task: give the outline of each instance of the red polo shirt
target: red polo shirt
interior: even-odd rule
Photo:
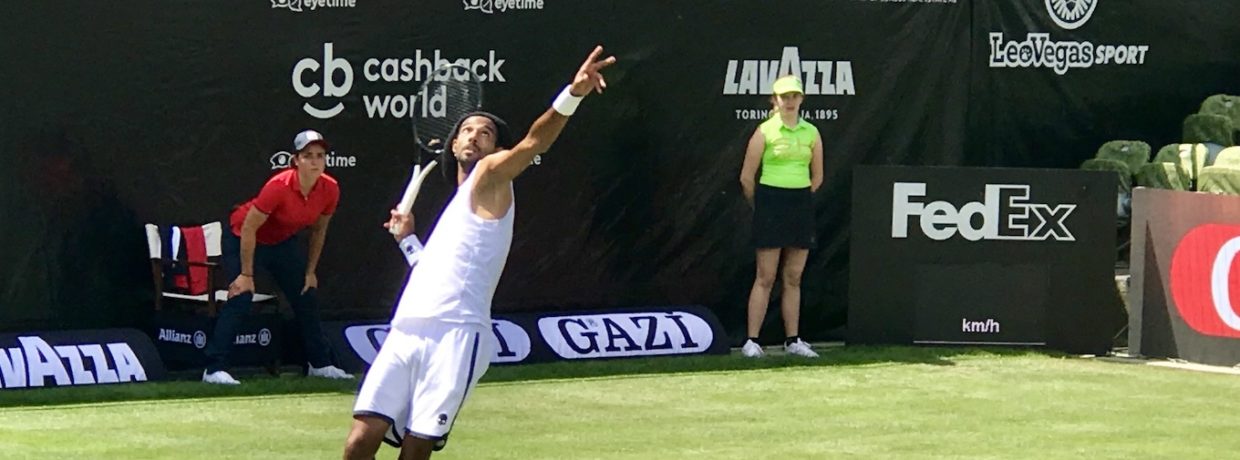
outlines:
[[[340,192],[337,181],[325,173],[321,175],[307,196],[303,196],[300,190],[300,182],[296,169],[290,168],[273,176],[263,187],[257,197],[235,208],[230,217],[230,221],[233,233],[240,237],[243,223],[250,208],[254,207],[269,217],[256,232],[256,239],[258,244],[273,245],[284,241],[317,221],[320,216],[333,214],[337,206]]]

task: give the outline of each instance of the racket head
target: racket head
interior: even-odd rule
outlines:
[[[457,122],[466,114],[480,110],[483,100],[483,90],[481,77],[467,66],[458,64],[449,64],[438,67],[431,72],[417,94],[421,101],[418,106],[426,109],[412,110],[412,128],[415,139],[420,148],[436,156],[441,155],[449,148],[448,141]]]

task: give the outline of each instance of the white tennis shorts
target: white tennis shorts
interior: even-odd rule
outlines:
[[[393,425],[385,435],[384,441],[399,448],[406,434],[436,442],[436,450],[442,449],[463,403],[489,365],[493,342],[491,330],[483,325],[450,323],[425,319],[404,333],[392,328],[364,379],[354,409],[354,415],[375,416],[385,419]]]

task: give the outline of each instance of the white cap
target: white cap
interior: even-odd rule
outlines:
[[[294,152],[299,152],[303,150],[312,143],[321,143],[325,149],[330,149],[327,142],[322,134],[313,130],[306,130],[297,134],[294,141]]]

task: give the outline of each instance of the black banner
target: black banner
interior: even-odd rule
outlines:
[[[963,161],[969,51],[968,4],[898,4],[851,1],[686,1],[398,2],[375,0],[324,2],[254,0],[228,3],[121,2],[80,4],[29,2],[7,7],[5,96],[0,176],[3,265],[0,269],[0,327],[120,322],[137,317],[151,295],[140,223],[194,223],[223,219],[232,205],[253,196],[276,166],[282,165],[294,134],[305,127],[322,131],[333,144],[328,170],[341,184],[342,200],[329,232],[318,275],[325,314],[331,318],[382,318],[391,310],[407,269],[381,225],[407,181],[414,147],[408,116],[409,100],[432,65],[464,59],[486,78],[486,108],[506,117],[519,133],[541,114],[595,44],[604,44],[620,61],[608,74],[609,90],[585,101],[557,144],[517,181],[516,235],[506,272],[495,296],[495,311],[505,313],[676,304],[707,304],[739,335],[755,260],[748,241],[750,213],[739,192],[738,177],[745,143],[769,106],[769,83],[779,73],[799,73],[806,83],[805,115],[823,132],[827,181],[818,195],[819,251],[813,252],[804,276],[802,330],[811,338],[844,323],[849,172],[853,164],[878,162],[954,164]],[[442,182],[426,185],[415,209],[421,235],[429,232],[451,189]]]
[[[1183,121],[1188,115],[1197,113],[1203,101],[1212,94],[1240,94],[1240,29],[1233,24],[1240,15],[1240,2],[1205,2],[1186,0],[1040,0],[984,1],[971,1],[974,23],[970,43],[975,51],[972,61],[969,127],[970,158],[979,166],[1000,166],[1074,168],[1093,155],[1103,143],[1113,140],[1141,140],[1157,148],[1183,141]]]
[[[848,341],[854,343],[976,344],[1047,346],[1068,351],[1099,353],[1110,349],[1112,336],[1123,327],[1123,311],[1114,301],[1115,177],[1106,173],[1073,170],[977,168],[858,167],[855,182]]]
[[[153,297],[140,224],[195,224],[224,219],[231,206],[253,196],[270,173],[286,163],[293,134],[308,127],[322,131],[333,143],[328,169],[343,189],[318,272],[325,317],[382,318],[390,311],[407,270],[380,225],[404,188],[414,147],[407,116],[424,108],[410,99],[431,66],[462,59],[486,77],[486,108],[502,115],[521,133],[546,107],[593,45],[602,43],[621,60],[608,75],[609,91],[586,100],[556,145],[517,181],[517,237],[494,306],[502,313],[674,304],[706,304],[738,338],[755,267],[749,241],[750,214],[737,185],[744,144],[769,105],[766,89],[775,74],[798,72],[806,83],[805,115],[823,132],[826,181],[816,197],[819,249],[812,252],[803,277],[801,331],[817,339],[846,321],[852,178],[854,164],[1075,167],[1106,140],[1131,137],[1157,146],[1177,140],[1181,121],[1210,93],[1240,93],[1240,31],[1233,25],[1240,3],[1173,0],[887,2],[857,0],[513,1],[263,0],[176,3],[145,1],[74,3],[55,1],[6,3],[0,151],[0,330],[107,327],[140,324]],[[438,181],[425,187],[415,209],[421,235],[429,233],[452,188]],[[1062,66],[1037,54],[1080,60],[1083,48],[1066,42],[1091,43],[1091,66]],[[767,335],[781,334],[778,313],[768,315]],[[1047,6],[1062,4],[1071,15]]]
[[[0,334],[0,389],[11,389],[143,382],[164,379],[166,371],[154,346],[144,334],[134,329],[109,329],[103,330],[59,331]]]
[[[566,360],[702,354],[727,354],[730,348],[722,326],[710,310],[701,306],[680,306],[532,314],[497,315],[492,322],[492,364],[520,364]],[[325,324],[329,340],[342,367],[348,371],[361,372],[373,362],[390,329],[388,323],[350,321]]]
[[[1132,254],[1129,327],[1130,353],[1142,356],[1183,359],[1207,364],[1233,366],[1240,362],[1240,262],[1236,256],[1240,253],[1240,201],[1237,197],[1139,188],[1133,192]]]

